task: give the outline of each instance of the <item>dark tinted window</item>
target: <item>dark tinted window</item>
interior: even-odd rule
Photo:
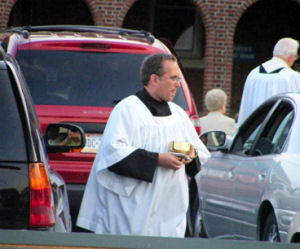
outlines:
[[[20,87],[21,87],[24,100],[25,107],[27,112],[30,124],[31,133],[31,137],[33,142],[32,145],[35,147],[28,146],[27,149],[29,149],[28,154],[28,159],[33,161],[36,157],[37,160],[42,160],[40,156],[41,156],[41,153],[45,154],[45,149],[44,150],[39,147],[41,143],[43,143],[42,135],[41,133],[39,121],[37,117],[37,114],[33,104],[33,100],[31,96],[30,91],[26,83],[23,75],[21,72],[19,65],[13,57],[10,57],[10,61],[14,64],[15,68],[15,72],[19,81]],[[46,158],[46,156],[45,155],[42,157]]]
[[[26,148],[22,124],[16,101],[9,77],[8,78],[7,70],[0,69],[0,111],[1,115],[0,130],[0,161],[23,161],[27,160]]]
[[[254,145],[255,146],[257,138],[261,130],[262,126],[263,123],[269,113],[273,107],[275,103],[271,102],[258,109],[244,122],[240,128],[238,133],[235,138],[232,148],[232,152],[244,155],[250,155],[253,150]]]
[[[273,154],[277,154],[281,152],[288,135],[291,128],[294,117],[294,111],[292,106],[286,102],[282,102],[277,108],[272,115],[268,121],[256,145],[255,150],[256,154],[263,155]]]
[[[32,95],[34,100],[35,104],[56,105],[105,106],[112,106],[128,95],[136,93],[142,86],[140,82],[139,70],[143,59],[148,55],[144,54],[105,53],[100,53],[57,51],[41,51],[31,50],[25,51],[18,51],[17,58],[23,70]],[[182,89],[179,88],[176,96],[174,102],[180,105],[183,109],[187,110],[187,104]]]

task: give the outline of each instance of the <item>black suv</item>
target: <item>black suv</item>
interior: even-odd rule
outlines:
[[[30,229],[60,231],[71,231],[71,221],[70,217],[68,199],[65,182],[59,175],[48,166],[48,160],[46,151],[53,152],[68,152],[84,147],[85,139],[82,129],[74,125],[66,124],[49,124],[46,130],[45,138],[42,137],[40,127],[30,94],[27,89],[26,83],[18,65],[14,58],[8,56],[1,49],[0,54],[0,111],[1,115],[0,130],[0,229]],[[76,134],[76,140],[70,137]]]

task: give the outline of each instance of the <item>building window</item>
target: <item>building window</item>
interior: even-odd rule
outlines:
[[[174,46],[175,50],[180,56],[181,57],[198,58],[202,58],[204,53],[203,49],[204,45],[204,32],[203,25],[201,20],[200,13],[196,12],[195,16],[195,20],[194,24],[190,26],[181,33],[179,37],[176,41]]]
[[[200,14],[197,10],[192,0],[137,0],[129,11],[122,26],[126,28],[141,29],[149,31],[157,37],[160,38],[168,39],[174,47],[177,54],[182,58],[199,59],[203,57],[204,51],[204,29]]]

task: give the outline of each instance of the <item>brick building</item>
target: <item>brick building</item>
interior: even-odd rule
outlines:
[[[206,92],[213,87],[220,87],[228,93],[228,113],[232,116],[238,111],[243,85],[248,72],[259,63],[270,58],[272,54],[272,49],[276,41],[286,35],[300,40],[300,0],[0,0],[0,25],[2,29],[8,26],[41,25],[48,24],[85,24],[113,26],[148,30],[156,36],[168,39],[174,46],[182,62],[200,113],[204,114],[207,111],[203,105],[203,97]]]

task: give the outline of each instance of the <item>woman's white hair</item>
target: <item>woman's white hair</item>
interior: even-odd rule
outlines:
[[[225,92],[221,89],[220,88],[216,88],[207,92],[205,96],[205,104],[209,112],[210,111],[217,111],[221,109],[227,102],[227,96]]]
[[[297,55],[299,46],[299,42],[297,40],[290,38],[283,38],[279,40],[274,47],[273,52],[273,56],[282,57],[286,59],[292,55]]]

